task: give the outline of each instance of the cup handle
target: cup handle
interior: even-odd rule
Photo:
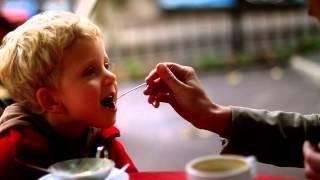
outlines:
[[[257,173],[257,162],[255,156],[248,156],[246,159],[246,161],[249,165],[250,169],[250,174],[251,172],[252,177],[255,177]]]
[[[221,137],[219,137],[219,138],[221,142],[222,150],[227,146],[229,142],[228,139]]]

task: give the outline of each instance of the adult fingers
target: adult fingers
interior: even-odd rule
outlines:
[[[312,169],[308,163],[305,163],[304,168],[304,173],[307,179],[310,180],[319,180],[320,178],[319,174],[317,174],[317,172]]]
[[[177,77],[170,71],[170,67],[174,67],[173,63],[172,65],[168,67],[167,65],[163,64],[158,64],[156,68],[158,74],[162,81],[164,81],[169,87],[172,91],[175,91],[175,89],[180,87],[184,85],[183,84],[179,79],[178,81]]]
[[[148,85],[144,90],[144,94],[146,95],[150,95],[155,94],[162,92],[168,92],[169,90],[168,86],[160,79],[159,78],[153,81],[149,84]]]
[[[156,69],[153,69],[147,76],[145,79],[145,82],[148,84],[152,83],[155,79],[159,78],[159,76],[156,71]]]
[[[316,171],[320,173],[320,152],[317,152],[313,146],[310,142],[306,141],[303,146],[303,148],[305,160],[309,165],[310,163],[311,168]]]
[[[320,179],[320,153],[316,151],[314,147],[313,146],[310,142],[306,141],[303,146],[304,159],[305,169],[305,174],[308,179]]]

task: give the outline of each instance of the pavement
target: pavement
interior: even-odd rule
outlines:
[[[118,111],[117,126],[122,130],[122,135],[121,139],[138,168],[142,171],[162,171],[183,170],[186,163],[192,159],[200,156],[212,154],[218,154],[222,148],[221,143],[217,134],[195,128],[182,118],[169,106],[165,104],[161,104],[160,108],[155,109],[147,103],[147,98],[142,94],[143,88],[127,95],[118,101]],[[234,71],[226,73],[219,73],[213,72],[200,74],[200,78],[210,97],[216,102],[220,104],[242,106],[263,109],[299,112],[305,114],[315,113],[319,112],[320,106],[319,98],[320,94],[319,87],[310,76],[306,75],[301,69],[305,68],[304,72],[308,72],[307,67],[301,65],[293,64],[286,68],[275,67],[268,69],[258,69],[247,71]],[[304,179],[303,169],[297,168],[282,168],[267,164],[258,163],[258,172],[262,174],[271,175],[294,175],[300,179]],[[119,89],[120,93],[129,89],[142,82],[142,80],[134,82],[119,82]],[[315,69],[311,70],[320,72],[320,70]],[[298,60],[303,61],[303,57]]]
[[[305,56],[293,56],[292,59],[291,64],[293,69],[310,79],[316,86],[320,87],[320,53],[315,53]]]

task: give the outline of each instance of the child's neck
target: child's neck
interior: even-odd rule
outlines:
[[[74,121],[66,120],[66,118],[58,116],[54,116],[49,114],[45,117],[50,125],[55,129],[56,133],[57,133],[67,140],[76,140],[81,138],[88,128],[88,127],[80,123],[76,123],[72,122]]]

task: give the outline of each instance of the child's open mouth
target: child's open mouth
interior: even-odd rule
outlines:
[[[115,102],[113,100],[113,96],[109,96],[107,97],[106,97],[103,99],[102,100],[100,103],[103,107],[110,108],[114,109],[116,106],[115,107]]]

